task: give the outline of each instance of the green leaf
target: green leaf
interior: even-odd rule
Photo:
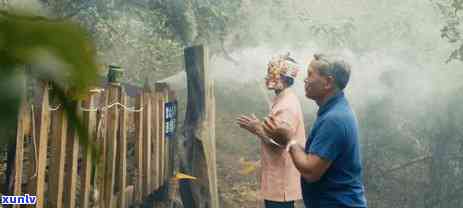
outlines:
[[[74,126],[77,130],[81,144],[86,145],[89,140],[86,131],[76,115],[75,100],[86,94],[89,87],[97,83],[97,68],[94,45],[89,39],[87,34],[81,27],[74,23],[66,21],[57,21],[31,15],[0,11],[0,96],[0,106],[2,106],[0,122],[0,131],[5,135],[1,135],[0,145],[15,137],[17,119],[20,100],[24,92],[24,87],[19,78],[26,74],[40,80],[52,83],[60,101],[64,105],[64,109],[68,115],[70,125]],[[26,71],[22,65],[31,65],[31,70]],[[92,154],[97,154],[94,144]]]

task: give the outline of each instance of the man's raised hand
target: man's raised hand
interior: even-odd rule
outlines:
[[[291,141],[293,137],[294,133],[294,128],[287,122],[277,118],[276,115],[271,115],[264,119],[263,128],[264,132],[268,135],[274,140],[281,145],[285,145]]]

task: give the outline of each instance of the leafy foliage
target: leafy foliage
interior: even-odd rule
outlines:
[[[431,0],[436,6],[444,18],[445,20],[445,24],[440,31],[441,33],[441,37],[445,39],[450,43],[456,47],[450,54],[446,62],[451,62],[449,61],[456,60],[463,61],[463,40],[461,34],[463,31],[463,26],[461,25],[463,18],[461,12],[463,9],[463,0]]]
[[[88,88],[96,83],[97,68],[94,45],[88,38],[85,31],[76,24],[64,21],[54,21],[32,15],[6,12],[2,11],[0,15],[0,63],[2,76],[1,80],[3,86],[0,90],[0,106],[5,106],[0,123],[1,132],[10,132],[15,129],[16,120],[20,100],[24,95],[23,85],[24,81],[24,73],[44,82],[50,82],[53,86],[58,98],[63,104],[71,124],[77,127],[82,143],[86,143],[88,140],[84,129],[76,116],[74,100],[79,98],[87,92]],[[30,71],[26,71],[24,67],[19,67],[27,64],[34,64]],[[3,143],[7,137],[2,137]]]

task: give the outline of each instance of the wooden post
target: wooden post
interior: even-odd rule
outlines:
[[[153,94],[153,110],[152,108],[153,115],[152,113],[153,119],[153,136],[152,143],[153,141],[152,148],[152,180],[153,190],[158,190],[160,186],[160,166],[161,150],[160,146],[161,134],[161,129],[160,124],[161,126],[160,115],[161,110],[160,107],[160,94],[158,90],[159,87],[156,83],[155,87],[155,91]]]
[[[163,186],[165,182],[165,166],[166,150],[165,145],[166,147],[165,130],[165,124],[164,120],[165,116],[165,108],[166,96],[165,91],[167,87],[168,86],[164,83],[156,83],[156,89],[158,101],[158,114],[157,118],[158,124],[157,126],[158,130],[158,139],[157,137],[158,142],[159,156],[157,159],[159,166],[157,173],[159,187],[156,188],[158,188]]]
[[[143,92],[143,100],[144,104],[143,107],[146,111],[143,115],[143,146],[144,144],[143,151],[143,168],[142,172],[143,182],[144,187],[143,188],[143,196],[147,196],[151,192],[152,188],[151,179],[151,134],[152,122],[151,118],[152,112],[152,106],[151,104],[152,100],[151,95],[151,91],[148,82],[146,82]]]
[[[135,137],[136,139],[135,156],[137,173],[135,183],[134,190],[135,188],[134,195],[134,199],[135,203],[140,203],[142,202],[143,194],[143,176],[142,172],[143,168],[143,114],[147,113],[146,112],[144,108],[143,111],[135,113],[135,125],[136,133]],[[136,97],[135,105],[137,109],[141,109],[143,106],[143,95],[141,94]]]
[[[190,203],[194,204],[194,207],[201,208],[207,207],[214,208],[218,207],[218,200],[215,152],[214,124],[213,123],[214,105],[211,99],[213,100],[212,83],[208,78],[207,63],[208,65],[208,54],[207,49],[202,46],[193,46],[185,49],[185,62],[188,86],[188,99],[186,116],[185,121],[185,154],[182,159],[182,166],[184,170],[191,175],[195,176],[199,179],[190,183],[190,190],[186,187],[182,187],[186,193],[191,191],[188,198],[192,198],[193,202],[184,201],[184,204]]]
[[[78,172],[77,174],[79,151],[79,141],[78,134],[76,129],[71,129],[68,135],[70,135],[67,140],[66,151],[66,172],[65,187],[68,189],[64,191],[64,207],[69,208],[74,208],[76,203],[76,198],[77,178]],[[82,112],[80,109],[81,102],[79,101],[77,105],[77,114],[79,118],[82,118]]]
[[[28,110],[27,101],[23,98],[21,105],[19,113],[19,116],[17,130],[15,158],[14,173],[14,181],[13,194],[17,196],[22,194],[21,193],[22,189],[21,190],[22,180],[23,169],[24,149],[24,137],[26,126],[29,124],[25,121],[27,116]],[[14,205],[14,207],[19,207],[19,205]]]
[[[101,208],[105,207],[104,189],[105,185],[105,178],[106,156],[106,152],[107,146],[106,148],[107,127],[107,123],[106,125],[107,120],[108,112],[101,108],[108,105],[108,90],[105,89],[99,97],[99,103],[101,103],[99,107],[101,111],[97,113],[97,130],[96,143],[98,146],[100,154],[99,153],[99,158],[96,158],[98,162],[95,168],[94,183],[96,187],[96,192],[99,193],[95,195],[93,199],[96,206]]]
[[[116,186],[119,193],[117,203],[117,207],[122,208],[127,207],[126,200],[126,190],[127,156],[127,128],[128,112],[125,108],[120,108],[119,133],[117,149],[117,181]],[[122,89],[121,98],[121,104],[127,106],[127,96]]]
[[[38,146],[38,155],[37,162],[38,160],[37,169],[37,178],[35,188],[35,192],[37,199],[36,207],[40,208],[44,207],[45,195],[44,197],[45,185],[45,178],[47,162],[47,151],[49,127],[50,120],[49,105],[49,94],[48,83],[44,83],[42,87],[41,112],[40,126]]]
[[[176,130],[177,126],[177,124],[178,108],[174,118],[171,118],[176,120],[173,123],[175,127],[174,131],[175,133],[175,135],[170,140],[169,147],[169,163],[168,161],[169,166],[168,173],[168,178],[167,178],[170,182],[170,179],[174,176],[174,172],[177,172],[178,170],[177,162],[176,155],[177,148],[175,147],[179,144],[177,144],[177,138],[176,140],[177,134]],[[174,91],[170,90],[169,91],[169,101],[172,102],[176,102],[177,100],[176,96]]]
[[[50,172],[49,185],[49,207],[56,208],[62,208],[63,206],[64,173],[65,153],[67,137],[67,133],[68,125],[66,116],[62,107],[52,112],[52,119],[51,148],[51,161],[49,172]]]
[[[113,106],[107,109],[107,123],[106,151],[105,164],[104,187],[103,198],[104,196],[105,207],[114,207],[114,202],[113,198],[114,194],[115,174],[116,157],[117,145],[117,133],[119,121],[119,106],[112,104],[114,104],[120,101],[120,96],[121,86],[111,85],[108,88],[108,103]]]
[[[80,195],[80,208],[90,208],[89,202],[91,191],[91,182],[92,174],[91,176],[92,164],[91,146],[93,143],[95,137],[96,139],[96,110],[95,101],[96,93],[91,92],[89,96],[83,103],[84,108],[88,109],[88,111],[84,113],[84,124],[88,132],[88,140],[89,138],[88,144],[84,147],[82,155],[83,155],[82,162],[82,175]]]
[[[207,112],[207,121],[208,127],[202,127],[208,130],[209,132],[210,143],[209,143],[211,151],[209,152],[210,158],[208,162],[209,166],[208,171],[210,175],[210,180],[214,182],[210,184],[210,190],[214,190],[212,198],[216,200],[212,202],[216,207],[220,207],[219,206],[218,196],[217,173],[216,144],[215,129],[215,120],[216,106],[215,97],[214,82],[215,81],[211,80],[209,86],[209,90],[207,94],[207,99],[208,103],[207,106],[211,106]]]
[[[175,116],[171,119],[175,119],[173,123],[175,128],[174,129],[174,133],[173,138],[170,139],[169,153],[169,163],[170,165],[168,178],[169,183],[168,192],[169,190],[168,197],[169,202],[168,205],[169,208],[184,207],[182,201],[180,197],[179,180],[173,177],[175,173],[179,171],[179,164],[180,166],[178,155],[179,155],[178,148],[177,130],[178,112],[178,108]],[[170,90],[169,93],[169,100],[176,102],[177,100],[176,96],[174,91]]]
[[[162,105],[163,111],[163,120],[164,126],[163,130],[164,150],[164,158],[163,165],[164,163],[163,170],[163,185],[168,185],[169,181],[169,177],[170,163],[170,148],[171,141],[167,138],[166,133],[166,116],[167,110],[165,106],[169,101],[169,89],[167,86],[163,91],[164,98],[163,107]]]

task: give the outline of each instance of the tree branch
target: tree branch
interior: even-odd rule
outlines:
[[[396,171],[401,169],[412,165],[419,162],[425,161],[432,158],[434,156],[432,155],[424,155],[410,160],[401,164],[395,165],[388,169],[381,171],[382,174],[385,174]],[[458,153],[454,153],[456,154],[449,154],[442,157],[444,159],[450,160],[451,159],[458,159],[463,158],[463,155]]]
[[[423,155],[425,156],[421,156],[408,161],[401,164],[395,165],[392,167],[388,169],[382,171],[381,170],[382,174],[386,174],[400,169],[404,168],[419,162],[427,160],[433,157],[431,156],[433,155]]]
[[[74,9],[73,12],[66,14],[62,17],[60,18],[64,19],[68,19],[73,17],[79,13],[83,10],[88,8],[93,4],[89,3],[91,1],[88,1],[82,5],[78,8]],[[71,7],[70,5],[68,8]]]
[[[224,54],[224,58],[229,61],[233,63],[236,66],[240,65],[239,64],[239,62],[229,55],[229,54],[225,49],[224,45],[224,41],[222,38],[220,41],[220,45],[222,53]]]

